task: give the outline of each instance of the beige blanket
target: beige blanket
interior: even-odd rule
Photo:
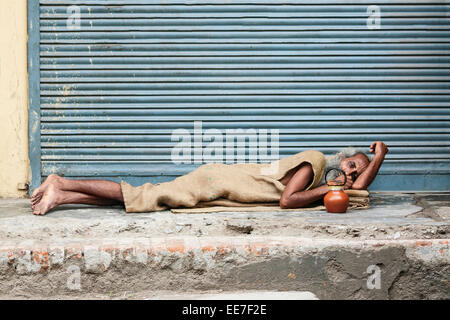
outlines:
[[[281,209],[278,203],[269,203],[251,204],[240,206],[229,206],[227,203],[220,201],[211,201],[208,205],[204,206],[202,204],[198,204],[195,208],[172,208],[171,213],[203,213],[226,212],[282,212],[317,211],[326,210],[325,205],[315,205],[307,207],[294,209]],[[370,204],[369,193],[367,190],[344,190],[349,196],[350,200],[348,210],[368,209]]]
[[[126,212],[147,212],[174,209],[216,207],[216,209],[208,209],[217,211],[217,207],[245,207],[245,211],[249,211],[250,207],[263,207],[278,205],[282,193],[285,187],[279,180],[283,178],[289,170],[294,168],[305,162],[310,163],[314,172],[313,180],[306,190],[316,187],[324,174],[325,158],[321,152],[315,151],[306,151],[273,162],[269,164],[256,164],[252,163],[236,164],[206,164],[187,174],[177,178],[172,181],[154,185],[147,183],[141,186],[134,187],[123,181],[121,183],[121,187],[124,198]]]

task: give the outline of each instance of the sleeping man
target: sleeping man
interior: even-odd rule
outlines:
[[[171,208],[189,208],[199,206],[245,206],[272,203],[277,203],[282,208],[302,208],[322,198],[329,191],[324,179],[324,174],[328,168],[340,168],[345,172],[347,179],[345,189],[354,189],[365,190],[375,178],[388,150],[387,146],[381,140],[371,143],[370,152],[374,154],[371,160],[363,153],[351,148],[346,149],[332,156],[325,157],[321,152],[312,150],[303,152],[281,159],[269,164],[244,163],[230,164],[211,163],[203,165],[191,172],[168,182],[153,185],[150,182],[136,188],[123,181],[119,183],[106,180],[72,180],[51,174],[41,186],[34,191],[30,201],[34,215],[44,215],[49,211],[62,204],[87,204],[100,206],[124,204],[126,212],[147,212],[163,210]],[[344,177],[340,176],[335,179],[344,181]]]

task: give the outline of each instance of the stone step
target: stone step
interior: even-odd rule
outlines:
[[[224,295],[228,292],[255,291],[309,292],[319,299],[450,299],[449,268],[450,256],[449,239],[372,240],[326,239],[273,236],[250,236],[197,237],[172,237],[87,239],[74,241],[67,240],[55,242],[35,241],[3,241],[0,247],[0,294],[14,296],[24,295],[42,297],[60,295],[108,294],[112,292],[127,292],[131,294],[142,291],[197,292],[220,290]]]

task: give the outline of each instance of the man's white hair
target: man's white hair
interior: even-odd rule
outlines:
[[[370,162],[371,158],[370,157],[366,155],[364,151],[363,150],[352,147],[348,147],[344,149],[335,154],[331,155],[325,157],[326,161],[325,167],[324,174],[320,182],[320,186],[326,183],[325,179],[325,175],[328,170],[332,168],[340,168],[340,163],[342,159],[346,158],[351,157],[359,153],[361,153],[367,156],[369,160]],[[338,176],[338,172],[336,171],[332,171],[334,172],[331,172],[328,178],[332,180]]]

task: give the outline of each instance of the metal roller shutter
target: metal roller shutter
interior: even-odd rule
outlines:
[[[39,16],[29,20],[39,24],[39,34],[31,37],[30,52],[39,51],[38,66],[29,67],[32,73],[38,69],[39,88],[30,84],[30,97],[38,95],[39,104],[34,100],[31,107],[39,110],[39,115],[32,115],[30,121],[40,121],[40,137],[31,132],[33,180],[32,188],[52,172],[75,178],[104,178],[118,181],[122,179],[136,185],[146,182],[162,182],[191,170],[199,164],[175,165],[170,160],[171,151],[176,142],[170,139],[174,129],[193,130],[194,121],[203,121],[203,129],[280,129],[280,158],[311,148],[330,154],[350,145],[367,149],[372,140],[383,140],[391,150],[371,190],[449,190],[450,184],[450,27],[449,6],[443,1],[372,1],[208,0],[189,1],[113,0],[39,0],[28,0],[39,12]],[[381,12],[381,29],[369,29],[367,25],[369,5],[377,5]],[[67,29],[68,6],[77,6],[81,14],[80,30]]]

